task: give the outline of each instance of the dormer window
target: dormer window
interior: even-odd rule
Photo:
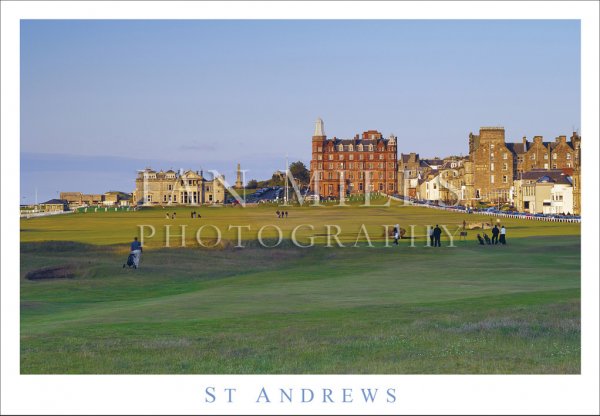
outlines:
[[[349,146],[349,151],[354,151],[354,148],[352,144],[350,145]]]
[[[374,149],[372,144],[370,144],[369,147],[369,151],[373,151],[373,149]]]
[[[338,147],[339,152],[340,151],[341,151],[345,150],[343,149],[343,145],[341,143]]]
[[[358,146],[358,151],[363,151],[363,146],[364,145],[360,144]]]

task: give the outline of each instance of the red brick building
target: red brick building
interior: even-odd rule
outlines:
[[[311,173],[311,193],[320,195],[324,197],[336,197],[363,194],[367,190],[374,193],[379,192],[393,194],[397,192],[397,138],[391,134],[386,140],[380,132],[373,130],[365,131],[361,136],[357,135],[352,139],[327,139],[325,134],[323,121],[318,118],[312,140],[312,155],[310,167]]]

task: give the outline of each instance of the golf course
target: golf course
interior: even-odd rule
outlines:
[[[20,343],[21,374],[580,374],[580,224],[503,218],[498,222],[507,228],[507,245],[478,245],[476,236],[482,229],[468,229],[466,240],[458,237],[464,220],[469,226],[498,223],[495,217],[392,204],[388,207],[335,206],[171,207],[123,211],[90,211],[21,220]],[[132,239],[142,238],[144,248],[139,269],[124,267]],[[441,248],[427,247],[427,226],[444,225],[454,240],[444,230]],[[398,224],[408,232],[397,247],[385,230]],[[56,276],[42,276],[49,267],[63,272]],[[277,209],[289,212],[287,218],[277,218]],[[385,199],[374,199],[373,205],[382,205]]]

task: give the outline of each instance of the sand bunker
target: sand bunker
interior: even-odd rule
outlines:
[[[31,271],[26,274],[25,278],[29,280],[56,279],[65,278],[73,278],[75,275],[73,266],[68,265],[66,266],[59,266],[47,267]]]

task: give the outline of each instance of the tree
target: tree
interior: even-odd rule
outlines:
[[[308,185],[310,181],[310,172],[302,161],[297,161],[290,164],[289,167],[290,172],[293,176],[296,181],[303,185]]]
[[[284,177],[281,176],[276,173],[274,175],[273,173],[271,180],[268,181],[268,185],[266,186],[283,186],[284,184]]]
[[[258,183],[257,180],[253,179],[247,182],[246,189],[256,189],[258,187]]]

